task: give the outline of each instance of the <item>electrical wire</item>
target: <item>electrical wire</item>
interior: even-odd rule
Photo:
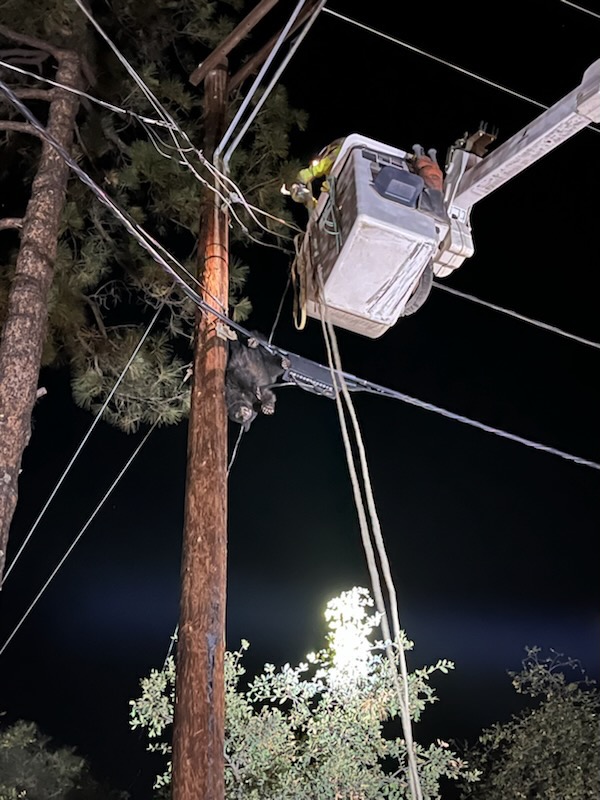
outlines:
[[[279,322],[282,313],[283,307],[287,293],[289,290],[291,283],[292,276],[290,271],[288,275],[287,281],[283,291],[281,297],[276,314],[271,330],[268,340],[268,344],[271,345],[274,334]]]
[[[195,147],[189,137],[173,117],[150,89],[116,45],[105,32],[81,0],[75,0],[76,4],[87,19],[101,37],[111,49],[128,74],[142,92],[157,114],[167,123],[166,128],[173,141],[173,147],[179,154],[181,158],[180,163],[188,168],[199,182],[215,193],[228,208],[231,215],[250,239],[258,244],[279,249],[278,245],[271,245],[253,237],[248,230],[233,208],[233,200],[201,176],[187,156],[187,152],[192,151],[199,161],[213,176],[218,178],[223,189],[226,183],[235,187],[236,201],[240,202],[247,207],[247,203],[240,190],[231,179],[206,159],[202,152]],[[271,234],[276,235],[259,221],[251,210],[247,208],[248,213],[260,227]],[[183,148],[176,135],[177,133],[187,145],[187,149]]]
[[[365,392],[398,400],[410,405],[435,413],[444,417],[495,435],[548,454],[554,455],[570,462],[595,469],[600,471],[600,463],[577,456],[572,454],[534,441],[472,419],[457,413],[418,399],[401,392],[378,386],[370,382],[359,380],[360,388]]]
[[[173,267],[152,244],[143,228],[100,188],[59,143],[50,135],[37,119],[0,79],[0,88],[18,109],[40,134],[42,138],[50,144],[69,165],[75,173],[112,212],[122,223],[126,229],[151,256],[172,278],[192,301],[204,312],[211,314],[246,339],[251,337],[251,333],[243,327],[210,305],[188,285]],[[355,383],[363,391],[400,400],[406,403],[432,411],[446,417],[522,444],[560,457],[578,464],[600,469],[600,464],[535,442],[474,420],[412,397],[360,379],[355,379]],[[286,355],[285,351],[266,343],[262,344],[268,351]],[[179,263],[172,256],[173,263]]]
[[[100,510],[147,441],[149,437],[158,424],[158,419],[147,432],[112,483],[107,490],[69,547],[18,622],[0,649],[0,657],[3,654],[10,643],[40,599],[58,572],[64,564]]]
[[[157,309],[112,388],[84,436],[61,475],[26,536],[16,554],[5,571],[1,584],[3,586],[35,532],[53,500],[99,422],[122,381],[151,332],[164,306],[163,302]]]
[[[95,19],[91,13],[80,0],[74,0],[77,6],[97,32],[113,52],[128,74],[141,91],[155,111],[165,122],[170,123],[166,127],[173,141],[173,145],[181,157],[181,163],[187,167],[198,181],[220,198],[223,203],[229,207],[230,212],[243,229],[248,230],[231,206],[231,201],[214,186],[203,178],[188,158],[187,153],[191,149],[204,167],[214,174],[218,174],[222,180],[226,179],[204,156],[202,152],[195,148],[189,137],[151,90]],[[189,149],[184,149],[178,140],[176,134],[180,135]]]
[[[233,180],[207,161],[199,150],[195,148],[183,130],[169,114],[156,97],[152,95],[158,105],[154,108],[162,110],[163,119],[153,119],[104,101],[85,92],[38,75],[32,72],[0,60],[0,65],[19,73],[85,98],[118,114],[132,117],[142,124],[152,144],[160,155],[169,159],[174,158],[160,148],[163,147],[176,150],[181,157],[185,153],[193,153],[199,160],[218,180],[226,194],[218,194],[244,232],[254,241],[259,244],[280,249],[277,245],[268,244],[252,236],[245,225],[231,208],[232,203],[241,203],[257,226],[271,235],[292,241],[291,237],[276,232],[261,223],[255,214],[260,214],[294,230],[298,230],[296,226],[249,203],[245,198],[241,190]],[[167,128],[171,133],[176,132],[190,144],[183,148],[179,142],[172,146],[161,140],[147,125]],[[190,169],[196,180],[213,191],[218,191],[205,180],[193,167],[187,158],[183,157],[176,162]],[[147,87],[146,97],[150,91],[139,75],[135,72],[123,55],[120,61],[130,67],[129,74],[137,75],[136,85]],[[109,43],[108,37],[102,32],[103,38]],[[118,52],[113,42],[113,51]],[[101,31],[98,25],[96,30]],[[230,188],[225,188],[226,183]]]
[[[343,21],[427,58],[450,68],[458,72],[524,101],[544,110],[548,110],[549,106],[501,84],[486,78],[474,72],[428,52],[424,50],[374,28],[328,8],[324,8],[323,11]],[[600,128],[590,123],[587,127],[595,132],[600,134]]]
[[[333,10],[325,7],[323,11],[347,23],[357,27],[392,43],[416,53],[494,88],[498,89],[512,96],[525,101],[539,108],[548,109],[549,106],[496,82],[486,78],[474,72],[428,52],[420,48],[351,18]]]
[[[581,6],[569,0],[561,0],[562,3],[569,6],[598,19],[600,19],[600,13],[595,12],[587,8]]]
[[[443,291],[483,306],[512,317],[542,329],[600,350],[600,343],[588,339],[568,332],[550,324],[539,321],[477,297],[460,291],[435,281],[432,286]]]
[[[60,89],[84,98],[115,113],[133,118],[148,125],[152,125],[160,127],[169,127],[169,123],[164,121],[141,115],[134,112],[102,100],[86,92],[42,76],[2,60],[0,60],[0,66]]]
[[[240,426],[240,430],[235,444],[231,455],[227,469],[227,476],[229,476],[231,470],[237,455],[240,443],[243,435],[245,431],[243,426]]]

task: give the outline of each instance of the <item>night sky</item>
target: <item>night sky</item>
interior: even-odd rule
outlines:
[[[519,707],[506,671],[519,669],[527,644],[550,648],[580,660],[592,678],[600,678],[597,538],[599,473],[393,400],[355,394],[380,518],[398,592],[401,622],[415,646],[408,669],[449,657],[457,669],[436,683],[440,700],[415,728],[416,740],[473,738],[482,727],[507,718]],[[128,700],[137,695],[138,678],[162,664],[178,615],[178,583],[185,472],[186,425],[156,431],[0,660],[2,700],[8,719],[32,719],[57,740],[77,746],[114,785],[147,798],[155,764],[144,752],[144,738],[128,729]],[[335,406],[330,400],[288,388],[280,390],[275,417],[258,419],[243,440],[230,477],[228,645],[236,649],[241,637],[249,639],[248,668],[299,660],[322,644],[324,603],[352,585],[369,585]],[[425,307],[376,341],[338,330],[344,370],[518,435],[600,462],[599,351],[434,289]],[[309,129],[293,138],[293,155],[306,160],[332,139],[355,131],[407,150],[416,142],[438,149],[441,159],[453,141],[485,120],[498,127],[500,143],[540,113],[532,104],[323,13],[284,76],[292,104],[310,112]],[[451,287],[600,342],[598,257],[600,134],[587,129],[475,207],[472,219],[477,254],[446,281]],[[468,1],[435,15],[428,5],[332,0],[328,7],[550,106],[579,83],[584,70],[600,55],[600,21],[556,0],[504,3],[492,8]],[[143,435],[127,436],[101,422],[1,593],[0,628],[3,642]],[[25,455],[11,545],[13,554],[89,426],[91,417],[71,403],[67,373],[47,372],[40,381],[49,391],[35,409],[33,437]],[[248,291],[255,309],[247,327],[270,332],[287,275],[288,259],[264,248],[247,251],[251,272]],[[281,347],[324,363],[320,323],[310,320],[304,333],[293,330],[289,296],[274,341]]]

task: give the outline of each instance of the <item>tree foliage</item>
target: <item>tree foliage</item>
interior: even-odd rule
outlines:
[[[85,759],[75,753],[74,748],[55,746],[49,737],[43,734],[34,723],[19,721],[0,730],[0,800],[77,800],[125,800],[126,795],[115,793],[101,786],[92,776]]]
[[[369,610],[373,603],[366,589],[355,588],[330,602],[326,614],[330,631],[325,649],[307,656],[307,662],[294,667],[286,663],[280,670],[267,663],[262,673],[245,684],[242,655],[249,645],[244,641],[237,652],[227,652],[225,668],[226,688],[225,780],[227,800],[297,800],[303,798],[368,800],[409,797],[405,740],[398,735],[399,701],[383,642],[371,641],[380,619]],[[131,703],[131,727],[144,727],[151,741],[149,749],[167,753],[171,750],[164,736],[172,721],[176,665],[171,657],[162,670],[155,670],[141,681],[142,695]],[[441,777],[476,779],[476,774],[440,740],[427,746],[415,745],[424,797],[438,798]],[[436,672],[446,673],[454,665],[442,659],[436,665],[415,670],[409,677],[411,717],[416,721],[436,696],[428,680]],[[157,779],[156,787],[169,785],[169,769]],[[413,644],[405,640],[402,647],[409,649]]]
[[[599,725],[600,697],[596,684],[588,680],[577,663],[554,652],[544,658],[538,648],[528,648],[522,671],[510,674],[517,692],[535,699],[535,704],[505,723],[498,723],[483,732],[476,745],[467,751],[467,757],[482,773],[481,782],[464,787],[461,797],[465,800],[504,800],[509,797],[516,800],[596,800],[600,795],[600,774],[598,768],[598,758],[600,751],[600,729]]]

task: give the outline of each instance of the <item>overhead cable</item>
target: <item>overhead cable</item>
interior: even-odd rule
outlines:
[[[231,215],[250,239],[263,246],[280,248],[276,245],[263,242],[253,237],[233,207],[234,202],[239,202],[245,207],[250,216],[259,226],[272,235],[283,236],[272,231],[257,220],[255,213],[250,208],[241,191],[232,180],[207,159],[200,150],[196,148],[190,138],[149,87],[97,21],[81,0],[74,1],[93,27],[114,53],[128,74],[160,117],[167,123],[165,127],[173,142],[173,146],[180,156],[180,164],[187,167],[196,179],[221,199]],[[193,152],[203,166],[216,178],[220,188],[211,184],[200,174],[188,157],[187,152]],[[185,148],[178,139],[177,134],[185,142]]]
[[[562,3],[585,13],[600,20],[600,13],[595,12],[585,7],[579,5],[569,0],[561,0]]]
[[[549,324],[526,316],[514,311],[484,300],[472,295],[463,292],[435,281],[434,280],[433,287],[454,295],[512,317],[542,329],[600,350],[600,343],[588,339],[574,334]]]
[[[119,219],[126,229],[151,256],[172,278],[189,298],[204,312],[211,314],[246,339],[251,338],[253,334],[208,303],[186,283],[174,267],[166,260],[152,243],[151,238],[139,224],[100,188],[61,145],[51,136],[37,119],[0,79],[0,88],[26,118],[39,131],[41,137],[50,144],[69,165],[74,172],[113,213]],[[582,465],[600,470],[600,464],[530,440],[474,420],[404,394],[344,373],[345,379],[353,381],[353,391],[363,391],[400,400],[499,436]],[[328,368],[297,356],[296,362],[312,366],[327,374]],[[314,392],[314,384],[303,380],[303,375],[295,377],[296,385]],[[270,352],[290,356],[286,351],[265,342],[260,344]],[[328,387],[316,392],[328,395]],[[173,256],[171,262],[178,263]]]
[[[42,596],[58,572],[64,564],[100,510],[145,444],[159,422],[157,420],[148,431],[127,461],[121,470],[78,533],[65,553],[26,610],[0,649],[0,657],[4,652]]]
[[[115,113],[133,118],[148,125],[163,127],[170,127],[170,123],[165,121],[145,116],[102,100],[84,91],[41,76],[35,73],[9,63],[0,59],[0,66],[13,71],[35,79],[36,80],[84,98]]]
[[[226,174],[228,170],[228,166],[233,153],[269,96],[284,70],[323,9],[326,0],[318,0],[313,11],[299,33],[297,33],[287,54],[271,79],[268,85],[256,102],[252,111],[235,138],[221,157]],[[216,159],[220,158],[220,154],[228,143],[248,105],[254,96],[275,55],[287,37],[296,19],[306,5],[307,0],[299,0],[287,23],[281,31],[278,38],[258,74],[234,119],[225,133],[215,152]]]
[[[50,505],[89,439],[95,428],[100,422],[105,411],[125,376],[148,337],[164,307],[164,303],[160,304],[145,330],[112,388],[90,426],[61,475],[18,550],[5,572],[1,584],[3,586],[36,530]]]
[[[464,424],[551,455],[557,456],[568,461],[595,469],[600,471],[600,463],[577,456],[553,447],[545,445],[495,427],[469,418],[465,416],[410,396],[404,393],[378,386],[369,382],[358,380],[363,387],[363,391],[373,394],[399,400],[407,404],[423,409]]]
[[[347,16],[328,8],[324,8],[324,12],[379,37],[450,68],[458,72],[527,102],[539,108],[547,109],[550,107],[540,102],[501,84],[486,78],[474,72],[428,52],[422,49]]]
[[[458,72],[524,101],[542,109],[547,110],[550,106],[484,77],[474,72],[428,52],[424,50],[374,28],[326,7],[323,11],[335,17],[388,41],[450,68]],[[600,128],[590,123],[587,128],[599,134]]]

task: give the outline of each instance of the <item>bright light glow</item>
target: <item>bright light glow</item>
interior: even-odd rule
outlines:
[[[330,630],[329,639],[333,662],[328,674],[329,685],[340,690],[349,690],[368,679],[374,661],[373,646],[369,638],[374,629],[379,626],[380,617],[379,613],[370,614],[369,609],[374,605],[367,588],[355,587],[328,602],[325,616]]]

